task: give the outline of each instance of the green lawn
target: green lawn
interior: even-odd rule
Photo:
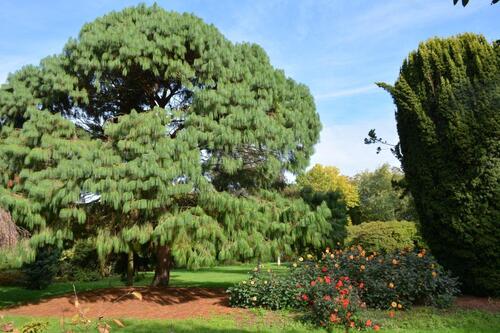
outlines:
[[[255,266],[254,264],[244,264],[240,265],[225,266],[203,269],[196,271],[190,271],[183,269],[177,269],[172,271],[171,276],[171,286],[180,287],[214,287],[226,288],[236,283],[248,278],[248,272],[252,270]],[[73,284],[68,282],[56,282],[44,290],[30,290],[20,287],[14,287],[0,286],[0,308],[20,303],[63,294],[73,292]],[[112,277],[94,282],[74,282],[75,286],[78,292],[88,291],[103,288],[117,287],[124,286],[124,284],[119,277]],[[279,267],[275,264],[264,264],[264,270],[269,268],[278,273],[286,272],[286,267],[282,265]],[[145,286],[149,285],[153,277],[153,273],[146,273],[145,278],[137,282],[135,286]]]
[[[260,309],[252,309],[250,315],[216,317],[210,319],[170,320],[159,321],[151,320],[123,320],[126,328],[119,328],[116,324],[111,323],[112,328],[111,332],[153,332],[184,333],[205,332],[210,333],[265,332],[274,333],[283,332],[288,333],[325,332],[297,320],[297,315],[284,311],[273,312]],[[395,333],[500,333],[500,315],[478,311],[467,311],[458,309],[444,310],[429,308],[416,308],[412,310],[398,313],[396,318],[388,318],[387,312],[370,310],[366,315],[383,325],[381,332]],[[181,269],[173,270],[171,286],[188,287],[226,287],[248,278],[247,273],[254,268],[254,264],[217,267],[194,272]],[[55,283],[47,289],[42,291],[32,291],[17,287],[0,287],[0,315],[2,307],[19,303],[71,292],[72,288],[72,283]],[[77,290],[81,292],[101,288],[124,286],[118,277],[113,277],[96,282],[75,283]],[[19,328],[23,325],[36,319],[24,317],[15,317],[9,316],[0,320],[0,326],[4,323],[11,321]],[[43,318],[36,321],[45,321],[49,323],[48,333],[62,331],[60,325],[59,318]],[[264,269],[271,268],[280,274],[287,269],[273,264],[265,264]],[[138,286],[145,286],[149,284],[152,274],[148,273],[145,278],[137,283]],[[76,332],[82,332],[87,331],[70,326],[69,321],[64,329]],[[95,332],[95,327],[88,332]],[[333,331],[339,333],[344,331],[340,330]]]
[[[185,333],[205,332],[210,333],[264,332],[275,333],[281,332],[290,333],[317,333],[326,331],[314,328],[297,320],[294,315],[284,311],[274,312],[262,310],[254,310],[252,315],[241,317],[228,316],[209,319],[177,320],[160,321],[150,320],[123,320],[126,328],[120,328],[115,324],[111,322],[111,332],[132,332],[141,333],[152,332]],[[427,308],[419,308],[407,312],[399,313],[396,318],[388,318],[387,313],[379,311],[370,311],[369,316],[384,324],[380,332],[393,333],[498,333],[500,326],[500,315],[476,311],[467,311],[455,309],[446,311]],[[58,318],[41,319],[50,323],[48,333],[60,333],[61,329]],[[28,322],[33,321],[28,318],[18,317],[6,317],[3,322],[12,321],[19,327]],[[65,330],[71,329],[74,333],[84,331],[76,329],[67,323]],[[340,328],[333,331],[339,333],[344,332]],[[96,330],[88,330],[92,332]]]

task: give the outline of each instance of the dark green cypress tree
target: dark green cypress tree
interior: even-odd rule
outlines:
[[[471,33],[445,39],[432,39],[424,43],[405,60],[395,85],[379,84],[391,93],[397,106],[396,117],[402,153],[402,163],[407,181],[415,202],[426,241],[440,261],[459,275],[467,292],[495,294],[500,293],[500,182],[500,48],[498,44],[491,44],[483,37]]]
[[[69,41],[61,54],[44,59],[39,66],[28,66],[13,74],[0,89],[0,119],[2,123],[0,147],[0,205],[11,211],[16,222],[32,231],[25,257],[33,259],[34,253],[27,250],[49,244],[62,245],[64,241],[83,237],[93,239],[102,258],[111,252],[133,252],[135,248],[149,244],[155,250],[158,261],[156,284],[167,284],[171,260],[195,268],[231,258],[269,258],[277,253],[286,253],[303,246],[323,246],[331,227],[327,222],[330,212],[324,204],[312,209],[301,200],[286,198],[273,190],[286,172],[298,173],[304,169],[318,139],[321,125],[309,89],[287,77],[283,72],[272,67],[265,52],[255,44],[235,44],[227,40],[214,26],[206,24],[193,15],[168,12],[156,6],[141,5],[101,17],[83,27],[78,37]]]

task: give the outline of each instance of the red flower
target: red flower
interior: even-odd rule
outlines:
[[[343,286],[343,282],[340,280],[339,280],[336,285],[336,287],[337,289],[342,287]]]
[[[374,331],[379,331],[380,330],[380,326],[378,325],[374,325],[373,327]]]
[[[359,288],[362,289],[364,288],[364,284],[362,281],[359,285]]]
[[[331,296],[330,295],[326,295],[322,298],[326,301],[331,301]]]
[[[322,269],[323,274],[324,273],[328,271],[327,267],[324,266]]]
[[[394,318],[395,314],[395,312],[393,311],[389,311],[389,316],[390,318]]]
[[[349,299],[343,299],[342,301],[342,305],[345,310],[349,304]]]
[[[372,325],[372,321],[368,319],[365,324],[366,327],[371,327]]]
[[[308,295],[305,294],[304,293],[301,297],[303,301],[308,301],[309,299]]]
[[[353,328],[355,327],[355,322],[351,321],[350,323],[350,327]]]
[[[311,281],[310,284],[313,288],[316,284],[316,281]]]
[[[330,316],[330,321],[334,323],[338,321],[339,319],[335,313],[332,313]]]
[[[325,276],[325,278],[324,279],[326,284],[331,284],[331,278],[329,276]]]
[[[341,291],[340,289],[340,294],[343,295],[347,295],[349,292],[349,290],[347,289],[342,289]]]

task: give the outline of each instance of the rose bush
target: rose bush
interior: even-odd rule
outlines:
[[[262,307],[274,310],[289,308],[294,308],[296,309],[301,307],[301,303],[298,298],[299,292],[295,287],[296,283],[292,282],[290,274],[281,275],[277,274],[271,270],[265,270],[258,267],[250,274],[250,278],[228,289],[230,305],[234,307],[242,307],[246,308],[255,307]]]
[[[359,297],[358,291],[358,287],[354,285],[349,277],[345,276],[334,278],[329,275],[327,270],[323,270],[315,279],[304,285],[298,284],[296,287],[301,291],[299,298],[304,304],[306,311],[306,318],[319,326],[329,329],[335,326],[343,326],[347,333],[350,329],[361,330],[368,329],[379,330],[380,326],[369,319],[363,319],[359,314],[359,310],[363,305]]]
[[[381,254],[373,253],[369,255],[359,246],[354,246],[349,249],[325,252],[319,260],[311,259],[300,260],[293,264],[291,273],[292,279],[301,280],[306,283],[322,273],[327,274],[337,279],[342,276],[348,276],[360,290],[360,298],[370,307],[382,309],[394,308],[403,309],[415,304],[422,305],[429,305],[439,307],[447,307],[451,305],[455,295],[459,292],[458,285],[458,279],[453,277],[438,264],[434,257],[424,250],[418,251],[402,251],[390,254]]]

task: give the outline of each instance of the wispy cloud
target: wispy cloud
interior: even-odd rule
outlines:
[[[376,88],[378,88],[374,84],[370,85],[369,85],[351,88],[346,89],[342,89],[335,91],[327,93],[321,94],[314,94],[315,99],[318,100],[325,100],[337,98],[341,97],[345,97],[363,94],[370,93],[371,93],[377,90]]]

